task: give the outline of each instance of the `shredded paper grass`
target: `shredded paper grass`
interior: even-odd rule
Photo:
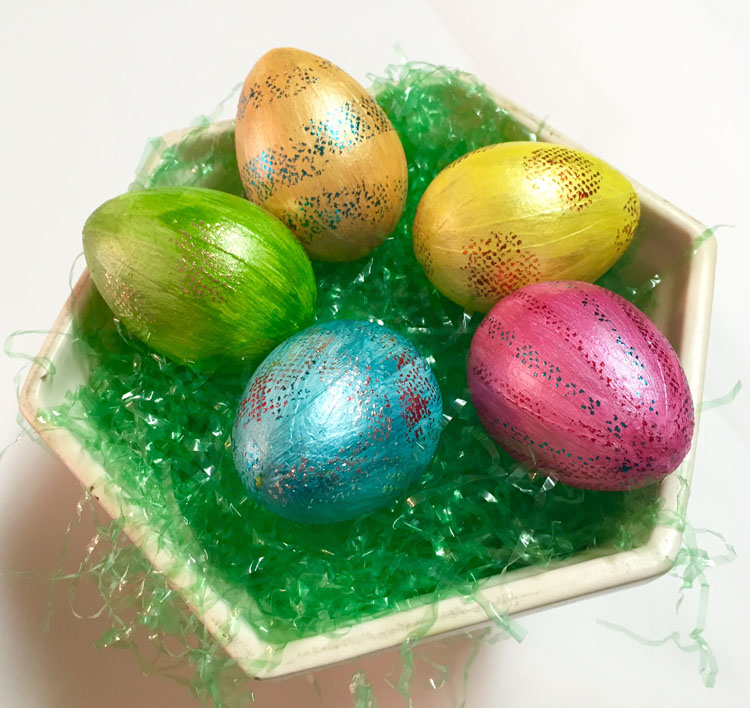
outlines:
[[[233,465],[230,436],[238,401],[247,378],[220,372],[209,376],[168,361],[130,337],[96,296],[77,322],[77,347],[93,364],[87,384],[68,394],[66,403],[46,415],[71,430],[101,462],[129,505],[137,507],[165,544],[186,557],[198,580],[192,596],[199,597],[202,584],[214,585],[262,639],[279,648],[295,639],[342,630],[362,620],[460,595],[480,600],[482,580],[525,566],[544,566],[590,548],[628,549],[642,543],[655,524],[660,510],[655,487],[620,493],[587,491],[556,484],[542,475],[533,476],[495,445],[479,423],[466,386],[466,357],[473,332],[481,321],[436,292],[412,254],[410,228],[420,196],[439,170],[468,151],[496,142],[536,138],[497,105],[483,86],[465,74],[423,64],[405,64],[374,80],[373,92],[400,135],[409,165],[409,196],[403,216],[393,235],[368,257],[352,263],[314,263],[319,292],[316,319],[364,319],[382,323],[407,337],[430,362],[443,393],[445,422],[438,450],[424,477],[393,505],[355,521],[314,528],[278,518],[249,499]],[[241,676],[165,581],[136,550],[121,541],[117,523],[101,526],[96,545],[79,572],[97,578],[114,628],[101,641],[106,644],[132,643],[140,627],[178,663],[195,666],[194,676],[180,679],[216,704],[230,705],[226,684],[241,685]],[[133,188],[188,184],[241,193],[231,131],[200,125],[172,147],[152,146],[162,157],[139,175]],[[600,283],[631,299],[644,294],[640,284],[622,280],[629,254]],[[352,678],[352,695],[367,706],[372,689],[363,675]],[[408,669],[401,689],[408,692]],[[409,669],[408,641],[403,654]]]

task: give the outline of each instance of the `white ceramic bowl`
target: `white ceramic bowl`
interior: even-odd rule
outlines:
[[[272,678],[313,669],[401,644],[409,634],[424,626],[425,607],[416,607],[356,624],[343,634],[321,635],[290,642],[279,657],[273,657],[273,649],[233,612],[232,608],[211,585],[197,597],[195,570],[177,550],[165,546],[145,521],[141,510],[125,504],[118,488],[75,436],[65,429],[40,422],[39,411],[60,403],[65,392],[86,381],[88,375],[87,364],[76,355],[69,336],[73,313],[84,306],[92,290],[88,273],[83,273],[39,353],[55,364],[56,375],[50,376],[42,365],[33,365],[21,393],[21,411],[45,441],[113,518],[123,516],[128,536],[166,576],[245,672],[255,677]],[[701,402],[717,248],[713,235],[703,240],[691,259],[684,257],[707,228],[644,187],[634,183],[642,203],[641,222],[650,234],[631,267],[633,277],[645,280],[657,272],[663,276],[656,290],[657,310],[648,313],[675,347],[687,376],[696,403]],[[656,526],[644,546],[623,553],[604,547],[544,568],[525,568],[486,580],[481,589],[483,597],[499,614],[516,613],[640,581],[664,573],[672,567],[680,547],[683,533],[674,525]],[[457,597],[438,602],[436,619],[427,632],[427,637],[474,627],[488,622],[487,612],[475,601]],[[682,465],[659,485],[665,511],[684,516],[691,477],[696,437]],[[497,102],[532,131],[537,131],[540,121],[499,94],[493,94]],[[151,155],[142,170],[147,172],[159,163],[162,151],[185,135],[187,130],[165,135],[160,149]],[[537,133],[540,140],[579,147],[548,126]],[[231,120],[210,126],[210,134],[233,130]],[[699,410],[696,406],[696,436],[698,432]]]

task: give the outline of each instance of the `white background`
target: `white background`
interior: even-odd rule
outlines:
[[[749,4],[745,1],[528,2],[415,1],[359,3],[223,1],[205,2],[3,2],[0,24],[1,115],[0,338],[20,329],[48,329],[67,295],[69,266],[81,249],[79,232],[87,215],[103,201],[127,189],[147,138],[181,126],[216,106],[266,49],[288,45],[307,49],[337,62],[362,82],[398,58],[396,43],[408,57],[467,69],[707,225],[732,224],[718,232],[719,252],[705,398],[721,397],[740,379],[750,386],[748,203],[750,199]],[[729,406],[708,412],[702,418],[689,517],[694,525],[722,532],[737,547],[738,561],[709,570],[711,602],[706,634],[720,665],[716,688],[702,687],[696,657],[672,647],[648,648],[595,622],[602,617],[652,637],[690,630],[696,607],[690,598],[679,616],[674,613],[679,581],[668,576],[641,586],[534,613],[521,619],[529,634],[521,645],[509,640],[484,647],[469,672],[467,707],[608,706],[747,706],[750,699],[748,588],[750,584],[750,469],[750,389]],[[102,624],[73,618],[60,593],[50,632],[42,633],[47,582],[0,575],[0,707],[110,708],[193,706],[184,689],[160,678],[144,678],[128,652],[93,649]],[[80,490],[66,469],[34,443],[23,438],[0,461],[0,571],[52,572]],[[382,707],[406,704],[381,678],[397,659],[394,653],[318,673],[322,702],[305,678],[258,687],[258,706],[349,706],[348,679],[358,667],[370,673]],[[414,689],[414,706],[449,706],[460,696],[464,659],[471,646],[465,641],[432,648],[427,654],[448,664],[455,683],[436,692],[423,680]],[[2,357],[0,364],[0,447],[16,438],[16,389],[12,379],[23,361]],[[15,349],[34,353],[42,340],[31,336],[15,340]],[[85,532],[74,537],[70,555],[81,558],[86,540]]]

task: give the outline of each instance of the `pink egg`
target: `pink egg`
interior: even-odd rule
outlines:
[[[664,478],[680,464],[689,449],[694,427],[693,403],[686,378],[674,349],[654,324],[637,308],[614,293],[596,285],[572,280],[530,284],[499,301],[482,321],[472,340],[468,361],[468,384],[481,421],[491,436],[516,459],[573,487],[615,491],[640,487]]]

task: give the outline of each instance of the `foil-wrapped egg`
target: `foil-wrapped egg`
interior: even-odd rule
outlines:
[[[419,204],[413,227],[414,252],[431,282],[445,296],[469,310],[487,312],[500,298],[529,283],[561,279],[592,281],[601,276],[619,258],[632,240],[640,215],[640,203],[634,188],[624,176],[597,158],[566,146],[532,142],[512,142],[481,148],[459,158],[437,175],[425,192]]]
[[[485,428],[502,447],[520,461],[571,486],[614,491],[639,487],[662,479],[679,465],[690,447],[694,426],[693,400],[676,352],[654,324],[637,308],[613,292],[589,283],[563,281],[532,284],[500,300],[483,320],[472,339],[468,363],[468,380],[473,403]]]
[[[234,461],[250,495],[279,515],[298,522],[323,523],[352,519],[368,513],[395,499],[424,472],[435,451],[440,433],[442,402],[440,390],[428,363],[407,340],[387,328],[368,322],[342,320],[310,327],[277,347],[254,373],[241,400],[233,431]]]
[[[117,318],[135,335],[158,352],[180,362],[207,369],[228,365],[235,367],[256,364],[279,343],[312,321],[316,297],[316,286],[311,262],[290,231],[276,218],[242,198],[212,190],[189,187],[178,187],[129,192],[108,201],[92,212],[83,229],[83,248],[93,282]]]
[[[327,261],[352,261],[377,248],[396,226],[405,205],[408,177],[406,159],[400,140],[388,118],[375,101],[359,83],[331,62],[302,50],[284,48],[272,50],[259,59],[246,78],[238,104],[235,141],[239,169],[247,198],[267,209],[289,226],[312,258]]]

